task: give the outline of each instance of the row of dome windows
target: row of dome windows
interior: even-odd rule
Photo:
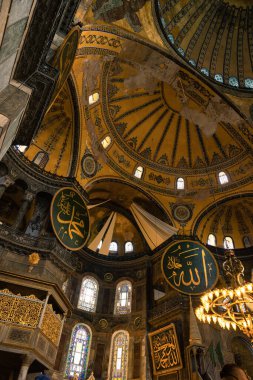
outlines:
[[[133,252],[133,243],[131,241],[127,241],[124,246],[125,250],[125,253]],[[114,241],[113,240],[110,244],[109,248],[109,252],[118,252],[118,243]],[[104,240],[101,240],[97,248],[98,251],[102,246]]]
[[[231,76],[230,78],[229,76],[228,84],[231,86],[235,87],[239,87],[239,81],[237,77],[233,76]],[[244,87],[247,88],[253,88],[253,79],[249,78],[246,78],[244,81]],[[223,75],[221,74],[215,74],[214,78],[217,82],[224,83]],[[204,75],[209,76],[209,72],[208,68],[201,68],[201,70],[200,70]],[[180,47],[178,49],[177,47],[178,52],[183,56],[185,55],[185,51]],[[174,38],[172,34],[169,34],[168,37],[171,43],[174,44]],[[196,67],[196,61],[192,59],[190,59],[189,62],[193,67]],[[164,20],[162,19],[163,24],[164,24]]]
[[[235,248],[234,243],[232,237],[228,236],[225,236],[223,242],[223,247],[226,249],[233,249]],[[208,235],[207,244],[213,246],[217,246],[216,237],[214,234],[210,234]],[[243,242],[246,249],[247,248],[251,246],[251,244],[250,240],[248,236],[244,236],[243,238]]]
[[[96,279],[90,276],[83,277],[83,279],[79,295],[78,306],[76,306],[80,309],[91,312],[95,312],[96,310],[97,301],[99,289],[99,285]],[[128,281],[122,281],[117,284],[116,291],[114,309],[114,314],[127,314],[131,312],[132,292],[132,284]]]

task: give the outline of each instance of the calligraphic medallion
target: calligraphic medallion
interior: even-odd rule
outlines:
[[[148,334],[150,343],[153,365],[153,369],[154,375],[158,375],[165,374],[173,372],[182,368],[182,362],[178,342],[175,326],[173,323],[163,328]]]
[[[62,245],[68,249],[73,251],[81,249],[84,245],[89,235],[89,217],[87,208],[83,198],[81,196],[75,189],[66,187],[61,189],[55,194],[51,204],[50,212],[53,229],[58,239]]]
[[[199,295],[214,287],[218,279],[218,267],[215,259],[211,252],[203,245],[198,242],[190,240],[184,240],[180,241],[178,240],[171,244],[163,255],[161,265],[163,274],[167,282],[175,289],[182,293],[193,295]]]

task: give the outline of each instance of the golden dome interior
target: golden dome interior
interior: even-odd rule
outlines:
[[[183,63],[181,54],[176,58],[167,42],[158,41],[158,33],[164,38],[163,34],[151,17],[145,23],[145,14],[150,13],[150,2],[143,1],[135,11],[141,25],[139,32],[131,35],[132,26],[118,14],[107,20],[104,15],[96,13],[100,2],[95,2],[95,8],[86,12],[81,4],[76,17],[93,22],[95,13],[96,24],[84,28],[70,76],[43,121],[39,130],[25,153],[26,158],[39,166],[44,174],[48,173],[63,177],[74,177],[89,195],[91,203],[108,202],[107,206],[92,210],[90,219],[94,220],[90,241],[101,224],[99,220],[118,207],[118,220],[113,239],[119,240],[122,247],[125,238],[120,226],[127,225],[137,239],[136,246],[139,253],[144,249],[138,229],[129,216],[129,207],[136,199],[149,198],[147,211],[187,234],[196,233],[205,244],[211,229],[210,215],[204,212],[203,220],[198,221],[198,216],[217,202],[224,202],[234,191],[238,194],[252,191],[252,145],[250,119],[250,98],[219,90],[220,82],[215,86],[209,83],[207,77],[200,78],[194,71],[199,65],[193,67]],[[185,24],[189,14],[185,13],[179,24],[172,22],[171,32],[175,41],[181,41],[185,52],[195,30],[199,29],[199,22],[207,17],[204,11],[213,8],[202,0],[199,10],[199,18],[195,15],[196,9],[188,6],[191,17],[191,29]],[[184,2],[179,2],[176,9],[168,8],[165,1],[153,2],[153,11],[157,14],[163,10],[163,16],[167,23],[180,12]],[[204,43],[200,35],[192,51],[197,55]],[[245,54],[244,70],[245,76],[251,76],[248,58]],[[220,183],[219,172],[224,172],[228,179],[227,183]],[[242,238],[235,234],[236,247],[243,247]],[[184,189],[176,188],[179,177],[184,179]],[[209,31],[211,43],[216,37],[210,35],[210,23],[204,27]],[[222,228],[217,243],[222,246]],[[142,171],[141,178],[135,175],[140,166]],[[203,230],[195,229],[196,221]],[[231,2],[225,6],[230,13]],[[188,61],[197,57],[187,56]],[[158,206],[151,208],[152,201]],[[231,57],[233,64],[238,62]],[[108,20],[113,24],[109,26]]]

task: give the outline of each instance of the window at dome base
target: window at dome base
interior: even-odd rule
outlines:
[[[182,48],[178,48],[178,52],[183,56],[185,55],[185,53],[183,49]]]
[[[229,181],[228,177],[225,172],[219,172],[218,176],[220,184],[222,185],[228,183]]]
[[[183,190],[185,187],[185,182],[183,178],[178,178],[176,184],[176,188],[179,190]]]
[[[96,310],[97,299],[98,293],[99,288],[98,283],[93,277],[87,276],[83,279],[82,283],[78,302],[78,308],[84,310],[91,312],[95,312]]]
[[[168,38],[173,45],[174,43],[174,38],[172,34],[168,34]]]
[[[111,140],[110,136],[106,136],[102,141],[101,143],[104,149],[105,149],[111,144]]]
[[[215,74],[214,79],[219,82],[222,83],[223,83],[223,76],[220,74]]]
[[[123,281],[117,284],[115,299],[115,304],[114,313],[117,314],[126,314],[131,313],[132,292],[132,287],[130,282],[128,281]]]
[[[140,166],[136,168],[134,175],[136,178],[141,179],[141,178],[143,174],[143,167]]]
[[[243,243],[245,248],[251,247],[251,245],[250,238],[248,236],[244,236],[243,239]]]
[[[99,98],[99,93],[96,92],[89,96],[89,105],[91,105],[97,102],[98,102]]]
[[[207,244],[212,246],[216,246],[216,239],[215,235],[211,234],[209,234],[207,242]]]
[[[230,77],[229,80],[229,85],[233,86],[234,87],[239,87],[239,83],[237,78],[235,77]]]
[[[118,246],[117,242],[114,241],[110,243],[109,250],[111,252],[117,252],[118,250]]]
[[[253,88],[253,79],[247,78],[245,80],[245,87],[248,88]]]
[[[233,240],[230,236],[226,236],[225,238],[224,236],[224,248],[227,249],[234,249],[234,244]]]
[[[110,371],[109,380],[127,380],[128,355],[129,345],[129,335],[127,331],[116,331],[112,336],[110,360]]]
[[[41,168],[45,168],[46,165],[49,160],[49,158],[48,153],[41,151],[37,153],[34,158],[33,162]]]
[[[202,68],[201,71],[204,75],[209,76],[209,70],[206,68]]]
[[[133,252],[133,246],[132,242],[129,241],[125,243],[125,253],[129,252]]]
[[[196,61],[192,59],[190,59],[189,62],[191,65],[195,67],[196,65]]]
[[[87,369],[89,354],[91,338],[91,333],[89,327],[83,324],[77,324],[73,329],[68,352],[66,368],[65,372],[66,378],[72,378],[76,372],[79,378],[85,378]]]

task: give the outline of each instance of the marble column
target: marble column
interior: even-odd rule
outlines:
[[[24,217],[29,208],[30,205],[35,196],[33,193],[26,191],[20,208],[17,215],[15,222],[12,227],[13,228],[16,230],[17,230],[21,227],[23,220]]]
[[[14,181],[10,176],[6,175],[1,178],[0,179],[0,200],[3,195],[6,189],[7,188],[11,185],[14,184]]]
[[[32,356],[26,355],[25,356],[22,363],[19,374],[18,379],[19,380],[26,380],[28,371],[30,366],[32,363],[34,359]]]

